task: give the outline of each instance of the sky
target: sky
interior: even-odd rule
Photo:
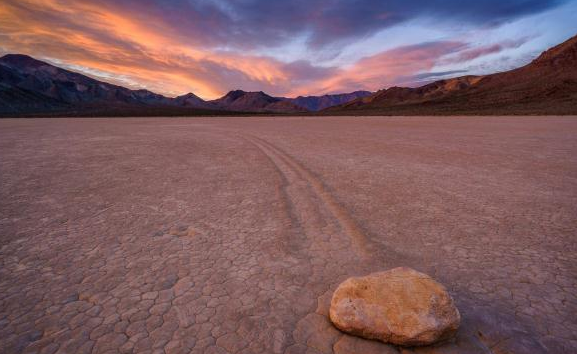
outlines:
[[[277,96],[319,95],[364,90],[374,91],[393,86],[418,86],[437,79],[468,75],[478,75],[507,70],[527,64],[541,52],[577,34],[577,0],[202,0],[0,0],[0,54],[14,53],[25,54],[98,79],[132,88],[145,88],[171,97],[191,92],[205,99],[216,99],[231,90],[261,91]]]

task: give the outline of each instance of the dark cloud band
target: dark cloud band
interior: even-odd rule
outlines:
[[[226,46],[238,48],[277,46],[297,36],[307,36],[309,44],[315,48],[336,42],[352,40],[401,23],[419,18],[432,18],[441,21],[456,21],[467,23],[493,25],[550,9],[572,0],[481,0],[465,2],[461,0],[419,0],[407,1],[385,0],[294,0],[288,1],[259,0],[104,0],[112,6],[120,6],[126,11],[136,12],[178,28],[174,35],[185,36],[191,42],[207,46]]]

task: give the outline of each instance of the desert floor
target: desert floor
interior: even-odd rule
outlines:
[[[114,353],[118,352],[199,353],[577,353],[577,117],[460,117],[386,118],[257,117],[253,118],[55,119],[0,120],[0,353]],[[429,274],[448,287],[458,306],[463,320],[457,339],[433,348],[402,349],[341,334],[326,319],[332,290],[345,278],[406,265]]]

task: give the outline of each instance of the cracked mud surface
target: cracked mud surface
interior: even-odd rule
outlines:
[[[577,119],[567,117],[527,118],[260,118],[0,120],[0,353],[322,353],[577,353]],[[332,290],[347,277],[406,265],[429,274],[448,287],[462,313],[463,323],[456,340],[427,348],[398,348],[341,334],[326,320]]]

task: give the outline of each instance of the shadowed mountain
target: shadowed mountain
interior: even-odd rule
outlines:
[[[273,97],[263,92],[248,92],[241,90],[235,90],[229,92],[224,96],[218,99],[210,101],[205,101],[192,93],[181,96],[175,98],[173,103],[179,106],[243,112],[296,113],[300,113],[310,111],[316,111],[336,105],[348,102],[360,97],[366,97],[373,93],[366,91],[357,91],[352,93],[320,96],[300,96],[296,98]]]
[[[221,98],[208,102],[218,108],[225,110],[244,112],[265,112],[288,113],[292,113],[307,112],[304,108],[298,106],[293,103],[282,98],[278,98],[270,96],[261,91],[257,92],[247,92],[240,90],[231,91]]]
[[[9,54],[0,59],[0,114],[4,116],[35,115],[100,116],[122,116],[139,115],[148,116],[199,115],[203,114],[218,115],[227,115],[234,112],[222,112],[220,108],[203,100],[191,93],[175,98],[170,98],[145,90],[134,90],[100,81],[75,72],[69,71],[35,59],[25,55]]]
[[[189,94],[182,95],[172,99],[172,104],[181,107],[191,107],[198,108],[215,109],[219,109],[216,106],[204,100],[192,93],[187,93]]]
[[[146,90],[133,90],[99,81],[80,74],[63,69],[57,67],[24,55],[8,54],[0,59],[0,112],[21,112],[43,110],[59,110],[72,107],[87,106],[98,103],[105,103],[109,105],[165,105],[170,104],[170,99]]]
[[[96,80],[81,74],[60,68],[25,55],[9,54],[0,59],[0,115],[22,115],[37,114],[83,116],[118,115],[185,115],[208,114],[226,115],[235,112],[256,112],[289,113],[306,112],[303,108],[282,99],[269,96],[262,92],[231,91],[222,98],[212,101],[205,101],[191,93],[174,98],[170,98],[145,90],[134,90]]]
[[[393,115],[443,115],[466,114],[480,115],[517,114],[577,114],[577,36],[545,52],[528,65],[511,71],[482,76],[469,76],[437,81],[421,87],[413,88],[394,87],[379,91],[370,96],[324,110],[324,114]]]
[[[18,83],[26,83],[26,76],[5,66],[0,64],[0,113],[5,113],[19,112],[25,108],[37,111],[46,111],[66,107],[65,103],[56,99],[46,96],[33,90],[30,90],[23,87],[19,87]]]
[[[337,94],[318,96],[300,96],[296,98],[286,98],[286,100],[306,109],[310,111],[319,111],[333,106],[342,104],[347,103],[356,99],[370,96],[373,92],[365,91],[356,91],[354,92],[341,94]]]

